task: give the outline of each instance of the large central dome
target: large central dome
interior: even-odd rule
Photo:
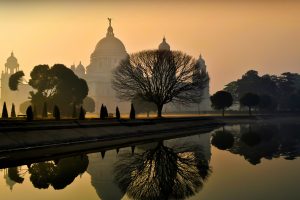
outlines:
[[[91,58],[97,57],[100,56],[113,56],[122,54],[126,54],[126,50],[124,44],[117,38],[113,36],[106,36],[106,37],[102,39],[98,42],[94,51],[91,56]]]
[[[106,37],[102,39],[98,42],[94,51],[91,55],[91,61],[94,59],[98,58],[96,57],[118,56],[122,55],[127,54],[126,51],[124,44],[119,39],[114,36],[113,29],[111,25],[111,20],[109,17],[109,28],[108,26]]]

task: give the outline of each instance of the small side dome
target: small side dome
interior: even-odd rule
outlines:
[[[161,42],[158,49],[160,50],[163,50],[170,51],[170,45],[166,42],[166,38],[164,36],[162,43]]]
[[[18,68],[19,66],[17,59],[14,55],[14,53],[12,52],[10,57],[7,58],[7,62],[6,62],[5,66],[9,68]]]
[[[79,64],[76,68],[76,73],[81,75],[84,74],[85,74],[85,67],[82,65],[81,60]]]

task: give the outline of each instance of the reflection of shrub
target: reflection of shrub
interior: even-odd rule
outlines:
[[[234,142],[234,138],[232,134],[230,132],[226,131],[217,131],[212,137],[211,144],[221,150],[224,150],[229,149],[233,146]]]
[[[254,132],[248,132],[243,134],[242,133],[241,140],[241,141],[245,143],[246,145],[250,146],[254,146],[258,145],[261,141],[261,139],[260,135]]]

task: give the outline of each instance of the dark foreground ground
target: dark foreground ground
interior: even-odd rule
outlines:
[[[209,132],[226,124],[255,123],[265,123],[284,120],[296,123],[300,123],[300,116],[296,115],[275,116],[269,115],[254,116],[256,117],[240,116],[216,117],[217,116],[194,117],[180,117],[156,119],[123,120],[119,121],[114,119],[102,120],[93,119],[81,121],[76,120],[46,121],[38,121],[28,122],[20,120],[16,120],[0,121],[0,168],[18,165],[29,164],[34,162],[48,160],[49,158],[54,159],[80,153],[84,154],[92,152],[104,152],[110,149],[119,149],[126,146],[134,146],[138,144],[184,136]]]

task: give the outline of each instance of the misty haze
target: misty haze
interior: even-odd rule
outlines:
[[[192,1],[135,1],[131,0],[117,1],[80,1],[35,1],[31,0],[11,1],[0,0],[0,22],[1,26],[0,51],[1,86],[0,91],[0,149],[1,199],[14,200],[56,199],[121,200],[173,200],[178,199],[248,200],[283,199],[300,200],[299,184],[300,150],[300,77],[299,65],[300,3],[293,1]]]

